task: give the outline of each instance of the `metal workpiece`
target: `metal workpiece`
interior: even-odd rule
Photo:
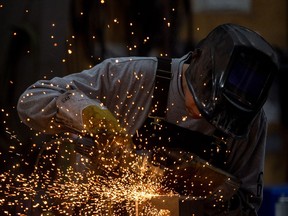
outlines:
[[[199,199],[199,200],[191,198],[185,196],[171,195],[165,195],[161,196],[162,195],[153,197],[149,200],[143,203],[142,204],[136,201],[135,209],[136,207],[135,215],[138,216],[143,215],[143,208],[145,208],[145,206],[151,206],[154,211],[158,211],[158,215],[165,216],[202,216],[203,214],[203,201]]]

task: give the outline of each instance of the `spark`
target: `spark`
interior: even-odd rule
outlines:
[[[167,178],[160,175],[163,170],[154,171],[148,166],[145,158],[133,156],[136,159],[132,161],[120,161],[112,152],[109,145],[103,149],[95,151],[99,156],[91,159],[93,153],[89,153],[90,158],[75,151],[73,140],[59,140],[49,143],[44,143],[43,153],[38,156],[37,164],[33,173],[28,177],[21,174],[16,175],[12,172],[21,166],[20,163],[15,164],[9,172],[5,173],[0,173],[0,192],[5,192],[5,198],[0,198],[0,207],[5,204],[13,206],[20,206],[24,215],[28,212],[37,209],[41,209],[43,213],[56,212],[66,215],[71,215],[71,211],[79,211],[79,215],[109,215],[108,212],[113,212],[113,215],[121,215],[122,211],[127,212],[131,215],[135,215],[141,211],[142,215],[169,215],[163,209],[159,210],[149,203],[152,198],[164,195],[178,195],[176,192],[164,186],[163,181],[176,185],[179,179],[184,182],[189,182],[191,187],[184,190],[189,194],[192,187],[197,187],[197,181],[204,179],[205,181],[200,184],[204,194],[212,194],[211,189],[215,184],[213,181],[205,176],[198,175],[192,176],[192,180],[185,179],[182,175],[173,173],[173,170],[164,170],[170,172],[171,181]],[[182,158],[174,162],[176,172],[182,169],[176,163],[182,163],[187,164],[191,162],[191,158],[185,162]],[[22,144],[15,134],[10,132],[7,127],[6,133],[14,140],[16,140],[21,146]],[[169,28],[172,24],[164,17],[164,22]],[[10,151],[16,151],[18,146],[10,145]],[[137,44],[127,47],[130,51],[137,48]],[[127,91],[127,99],[133,98],[133,94]],[[148,43],[150,39],[148,35],[143,41],[143,43]],[[26,200],[32,201],[32,205],[24,205]],[[113,23],[120,24],[118,18],[114,18]],[[72,54],[72,49],[67,49],[68,54]],[[66,40],[67,43],[71,48],[73,44]],[[53,46],[58,48],[58,43],[54,42]],[[160,56],[169,56],[165,53],[160,53]],[[140,78],[135,72],[135,76],[138,81],[142,76]],[[187,116],[183,116],[182,121],[186,121]],[[138,107],[138,109],[143,111],[145,107]],[[166,157],[162,157],[160,161],[165,161]],[[223,199],[223,195],[219,195],[219,200]],[[17,32],[13,32],[13,36],[17,36]],[[33,144],[33,148],[37,148],[37,144]],[[55,28],[55,22],[50,25]],[[54,40],[54,34],[49,37]],[[128,117],[129,111],[124,115]],[[200,198],[195,195],[195,200]],[[1,3],[0,8],[5,7]],[[81,11],[80,16],[85,15]],[[132,30],[131,35],[136,34]],[[74,34],[70,38],[75,39]],[[61,62],[66,63],[65,58]],[[28,117],[27,122],[32,121]],[[119,168],[118,173],[114,169]],[[11,214],[7,210],[6,215]],[[99,1],[104,4],[104,0]],[[107,25],[108,30],[111,25]],[[201,29],[197,27],[197,32]],[[116,64],[120,61],[116,59]],[[93,66],[89,64],[89,69]],[[119,79],[117,83],[122,83]],[[2,108],[1,112],[6,112]],[[128,24],[132,27],[133,23]],[[95,39],[94,34],[91,38]],[[104,95],[103,100],[107,99]],[[32,96],[32,93],[26,97]],[[102,162],[102,166],[98,165]]]
[[[11,184],[6,184],[7,198],[0,200],[0,206],[12,199],[15,201],[8,203],[12,206],[23,206],[22,211],[27,213],[33,209],[42,209],[43,212],[57,212],[61,214],[67,215],[73,210],[81,208],[79,214],[94,214],[98,215],[111,210],[119,214],[124,211],[131,215],[135,215],[135,209],[136,203],[144,206],[141,211],[146,212],[155,212],[154,216],[158,215],[159,211],[148,204],[150,199],[156,196],[160,195],[161,188],[160,179],[156,176],[151,174],[142,157],[132,162],[127,161],[120,167],[121,177],[113,171],[116,160],[106,157],[107,151],[100,151],[105,169],[104,175],[99,173],[98,166],[93,163],[90,159],[79,154],[69,148],[72,142],[70,139],[67,146],[67,140],[55,140],[54,142],[47,144],[45,148],[46,154],[39,155],[38,162],[32,175],[27,178],[22,175],[13,176],[7,173],[1,176],[1,182],[14,182]],[[65,168],[61,167],[61,163],[57,159],[61,151],[61,161],[70,165]],[[76,153],[80,159],[75,165],[72,159]],[[30,208],[23,204],[27,200],[33,201]],[[77,171],[77,166],[84,168],[84,172]],[[105,172],[113,172],[107,176]],[[16,164],[13,169],[21,165]]]

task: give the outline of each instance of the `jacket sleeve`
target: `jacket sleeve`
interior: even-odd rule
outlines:
[[[205,204],[205,212],[207,216],[253,216],[257,216],[257,213],[262,201],[263,195],[263,176],[264,162],[267,127],[267,119],[262,109],[253,122],[251,126],[249,134],[244,138],[235,139],[228,145],[229,153],[227,160],[227,167],[226,171],[236,177],[241,183],[240,187],[230,200],[224,203],[223,208],[218,205],[213,206],[209,203]]]
[[[17,109],[21,120],[28,126],[35,130],[50,134],[56,134],[56,133],[72,131],[75,132],[80,132],[84,130],[82,122],[82,110],[86,107],[90,105],[94,105],[101,106],[101,102],[88,98],[84,93],[79,90],[68,90],[62,93],[57,91],[53,92],[50,89],[46,88],[42,93],[36,90],[28,89],[27,92],[30,92],[22,96],[19,100]]]
[[[227,161],[228,167],[229,172],[238,178],[239,178],[242,183],[236,199],[234,203],[234,208],[239,208],[243,215],[246,211],[253,215],[257,215],[257,212],[261,204],[263,197],[263,175],[264,169],[265,151],[267,131],[267,120],[265,114],[262,109],[255,119],[251,127],[247,138],[240,140],[234,142],[231,147],[231,152]]]
[[[72,74],[62,78],[56,77],[50,80],[42,80],[38,81],[27,89],[20,97],[17,105],[17,109],[20,119],[28,126],[35,130],[50,134],[70,131],[77,132],[81,132],[83,128],[81,112],[87,106],[92,105],[103,106],[101,99],[101,94],[100,90],[103,86],[105,82],[102,82],[101,79],[105,79],[105,75],[109,69],[109,65],[105,61],[89,70],[78,73]]]
[[[121,58],[113,58],[107,59],[89,70],[85,70],[80,73],[71,74],[62,78],[56,77],[50,80],[40,80],[26,90],[19,99],[17,109],[21,120],[32,129],[52,134],[70,131],[78,132],[83,130],[81,111],[86,107],[90,105],[97,105],[108,109],[119,121],[122,127],[127,129],[131,135],[142,124],[149,112],[152,95],[154,87],[154,81],[156,70],[157,62],[156,58],[148,57],[123,57]]]

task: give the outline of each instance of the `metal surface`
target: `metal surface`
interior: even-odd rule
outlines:
[[[138,205],[136,201],[135,209],[136,207],[136,216],[143,215],[142,210],[145,205],[150,205],[155,209],[159,211],[159,215],[164,216],[202,216],[203,214],[203,207],[202,202],[204,201],[192,199],[188,197],[174,195],[172,196],[167,195],[165,196],[157,196],[152,198],[146,202],[139,204]]]

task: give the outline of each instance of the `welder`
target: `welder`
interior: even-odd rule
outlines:
[[[18,108],[19,115],[23,122],[35,130],[52,134],[66,132],[83,135],[92,134],[94,139],[99,139],[97,148],[108,149],[109,156],[114,154],[112,163],[121,160],[127,149],[137,152],[148,152],[152,164],[164,170],[163,184],[180,194],[204,199],[204,215],[256,215],[262,199],[262,184],[267,124],[265,114],[262,108],[266,100],[278,67],[277,57],[271,45],[257,33],[242,26],[231,24],[222,24],[211,31],[208,36],[198,43],[194,51],[179,58],[133,57],[110,58],[90,69],[63,77],[56,77],[50,80],[41,80],[30,86],[19,99]],[[104,136],[109,142],[101,143]],[[112,167],[117,168],[119,163]]]

